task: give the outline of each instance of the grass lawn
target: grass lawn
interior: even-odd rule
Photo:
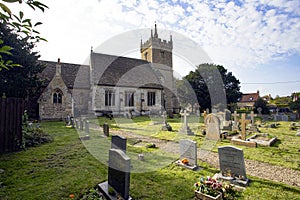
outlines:
[[[298,170],[300,170],[300,155],[299,151],[300,137],[295,136],[297,130],[289,130],[289,126],[290,122],[280,122],[280,125],[276,128],[259,128],[262,133],[267,133],[278,138],[278,140],[273,147],[269,147],[249,148],[242,146],[232,145],[228,139],[221,142],[216,143],[213,151],[217,153],[217,147],[227,145],[235,146],[244,150],[244,155],[246,159],[261,161],[270,163],[270,164],[282,166]],[[204,126],[202,117],[200,120],[195,116],[191,116],[189,119],[189,126],[194,132],[196,136],[187,136],[177,132],[181,126],[181,119],[179,118],[169,119],[168,122],[172,127],[174,131],[170,132],[160,130],[162,124],[150,125],[151,120],[156,122],[163,119],[150,118],[145,116],[143,117],[139,117],[132,120],[124,119],[109,120],[106,118],[99,118],[97,122],[93,122],[101,125],[104,123],[109,123],[112,129],[121,129],[128,132],[131,132],[142,135],[146,135],[159,138],[160,139],[178,141],[183,138],[188,138],[197,142],[198,148],[206,148],[202,145],[205,137],[201,133],[201,128]]]
[[[86,149],[84,144],[78,139],[79,136],[76,130],[64,127],[64,122],[44,122],[41,127],[48,133],[54,137],[54,142],[29,149],[21,152],[2,154],[0,156],[0,169],[5,170],[0,175],[0,199],[70,199],[69,195],[74,193],[75,199],[79,199],[92,188],[93,188],[99,183],[107,180],[107,166],[101,162]],[[211,176],[218,171],[201,162],[199,164],[203,169],[196,172],[181,168],[171,163],[160,169],[155,171],[144,173],[131,173],[130,192],[133,199],[167,199],[192,200],[194,196],[193,189],[193,185],[201,176]],[[300,188],[292,187],[286,185],[265,180],[254,177],[250,177],[253,182],[241,195],[238,199],[299,199],[300,193]],[[296,147],[291,141],[285,148],[288,150],[286,156],[291,155]],[[99,145],[95,142],[93,151],[106,151],[105,146]],[[279,148],[281,144],[286,144],[284,138],[293,136],[292,132],[291,135],[286,136],[280,135],[280,143],[275,148]],[[140,149],[135,149],[131,146],[130,152],[140,153]],[[92,138],[98,138],[97,133],[92,131],[90,134]],[[163,161],[163,155],[157,161]],[[140,120],[141,125],[146,122]],[[293,162],[298,162],[296,157]],[[274,148],[273,153],[278,152]],[[289,164],[292,169],[294,165]],[[171,123],[180,123],[175,121]],[[269,159],[276,160],[276,158]]]

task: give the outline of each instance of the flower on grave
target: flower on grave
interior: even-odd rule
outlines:
[[[199,179],[199,182],[197,182],[194,184],[195,190],[204,194],[206,194],[215,197],[219,194],[222,193],[223,189],[222,191],[223,185],[222,187],[222,182],[218,182],[217,180],[213,179],[212,178],[208,176],[209,177],[203,178],[203,177]]]
[[[75,195],[74,194],[70,194],[69,197],[71,198],[75,198]]]
[[[180,161],[184,164],[187,165],[189,163],[188,159],[184,158]]]
[[[208,176],[205,178],[201,177],[198,182],[197,181],[194,185],[195,190],[204,194],[215,197],[222,193],[223,200],[224,199],[233,199],[235,198],[232,198],[236,196],[236,192],[232,184],[225,182],[224,183],[215,179],[214,179],[209,176]]]

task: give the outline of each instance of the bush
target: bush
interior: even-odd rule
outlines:
[[[41,128],[37,127],[24,127],[23,125],[23,132],[22,130],[23,136],[23,148],[31,147],[40,145],[41,144],[51,142],[53,141],[53,138],[42,130]]]
[[[50,135],[46,133],[41,129],[39,124],[37,123],[28,122],[28,117],[26,109],[25,111],[22,118],[22,143],[20,146],[21,149],[26,149],[24,148],[30,147],[37,146],[44,143],[52,142],[53,140],[53,139]]]

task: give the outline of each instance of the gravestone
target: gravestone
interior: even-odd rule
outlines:
[[[260,116],[261,114],[262,116],[262,110],[264,110],[260,107],[258,107],[257,110]]]
[[[74,119],[73,117],[70,118],[71,128],[75,128],[75,124]]]
[[[225,119],[225,113],[223,112],[219,112],[215,114],[217,115],[216,116],[219,118],[220,122],[220,129],[223,130],[223,126]]]
[[[89,130],[89,121],[87,119],[85,122],[85,132],[87,133],[91,132]]]
[[[231,114],[230,110],[226,109],[225,108],[224,115],[224,120],[226,121],[230,121],[231,119]]]
[[[220,168],[221,173],[222,177],[220,178],[226,179],[231,181],[231,183],[243,186],[247,186],[249,184],[249,180],[246,175],[246,172],[244,158],[243,150],[232,146],[224,146],[222,147],[218,147],[218,151]]]
[[[246,114],[244,113],[242,113],[242,116],[240,121],[241,125],[241,132],[242,130],[241,138],[242,140],[246,140],[246,125],[251,121],[247,120],[246,119]]]
[[[211,113],[212,114],[208,114],[205,119],[205,123],[207,128],[206,129],[206,139],[217,140],[221,139],[220,138],[220,120],[215,114]]]
[[[180,128],[179,133],[183,133],[189,135],[194,135],[194,133],[193,133],[188,125],[187,119],[187,115],[188,117],[189,115],[186,111],[185,109],[184,112],[179,113],[183,116],[183,123],[181,129]]]
[[[282,121],[289,121],[289,119],[287,115],[282,115]]]
[[[109,137],[109,125],[106,123],[104,123],[103,126],[103,134],[108,137]]]
[[[179,143],[180,147],[180,160],[177,161],[176,164],[183,166],[189,169],[195,170],[198,168],[197,163],[197,143],[194,141],[187,139],[181,139]],[[184,164],[181,162],[183,158],[188,160],[188,164]]]
[[[239,115],[236,110],[235,112],[234,110],[234,114],[231,115],[234,117],[234,121],[232,127],[232,131],[239,131],[239,125],[238,127],[239,123],[238,119]]]
[[[75,119],[75,125],[76,129],[79,129],[79,120],[77,119]]]
[[[166,131],[172,131],[172,127],[167,123],[167,116],[168,116],[166,111],[164,111],[162,116],[163,118],[163,124],[161,130]]]
[[[111,148],[114,149],[119,149],[126,153],[127,142],[127,138],[122,137],[117,135],[112,135],[111,142]]]
[[[103,194],[106,199],[111,200],[115,200],[120,199],[117,194],[112,194],[109,190],[113,190],[123,198],[123,199],[128,200],[133,199],[129,196],[130,180],[130,158],[122,151],[118,149],[110,149],[109,151],[108,176],[108,181],[102,183],[98,185],[98,187],[99,191]]]
[[[80,120],[80,130],[83,130],[84,124],[83,120],[81,118]]]
[[[257,132],[258,132],[257,126],[255,125],[255,121],[254,117],[258,116],[255,114],[254,113],[252,110],[248,116],[250,116],[251,122],[250,131]]]

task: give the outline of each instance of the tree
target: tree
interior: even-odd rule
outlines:
[[[3,70],[0,74],[0,94],[6,93],[6,96],[12,97],[27,98],[33,94],[35,94],[35,91],[38,90],[42,82],[38,76],[38,72],[39,74],[43,68],[37,61],[39,57],[38,52],[33,52],[32,50],[35,44],[27,38],[21,38],[9,28],[4,24],[0,24],[0,37],[3,38],[4,43],[11,47],[11,54],[4,54],[2,58],[5,60],[10,60],[14,63],[19,63],[22,67],[15,67],[8,70]]]
[[[224,67],[220,65],[208,64],[200,64],[194,72],[192,71],[186,76],[184,77],[189,83],[194,90],[197,97],[199,103],[202,109],[210,108],[212,107],[211,94],[215,94],[213,98],[222,98],[222,93],[225,92],[226,96],[226,100],[227,104],[231,104],[237,102],[241,95],[240,88],[239,84],[240,84],[239,80],[234,77],[232,73],[227,71]],[[224,102],[220,99],[216,101],[215,105],[219,102]]]
[[[299,117],[300,112],[300,99],[298,99],[294,102],[291,102],[289,103],[290,109],[297,112]]]
[[[5,25],[10,28],[11,32],[17,33],[19,39],[25,39],[31,42],[36,43],[42,40],[47,41],[38,35],[40,34],[35,28],[43,23],[38,22],[33,25],[31,19],[24,18],[24,12],[20,11],[18,16],[15,14],[13,14],[7,5],[10,3],[18,3],[22,4],[23,3],[29,6],[34,10],[37,8],[43,11],[48,7],[38,1],[30,0],[1,0],[0,5],[0,23]],[[5,42],[4,38],[0,37],[0,72],[3,69],[9,70],[10,68],[17,67],[21,67],[20,63],[16,63],[11,60],[7,60],[2,56],[8,55],[12,55],[12,46],[10,46]]]
[[[254,107],[254,112],[257,113],[258,113],[258,110],[256,110],[260,107],[262,109],[261,113],[264,114],[269,114],[269,110],[267,106],[267,102],[263,99],[262,98],[258,98],[254,105],[255,109]]]

